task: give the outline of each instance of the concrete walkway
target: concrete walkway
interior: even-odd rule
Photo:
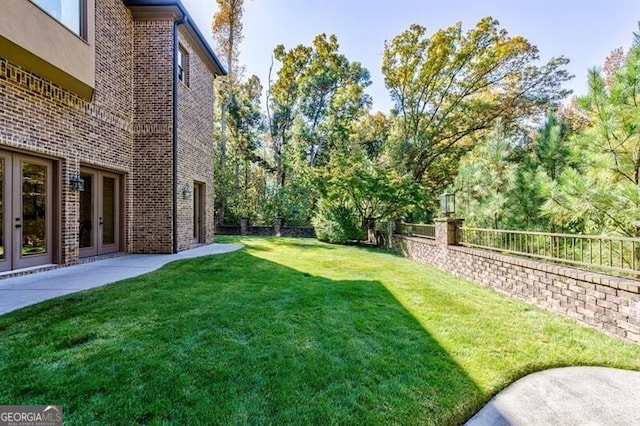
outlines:
[[[0,315],[53,298],[71,293],[105,285],[110,283],[137,276],[153,271],[170,262],[177,260],[236,251],[244,246],[237,244],[211,244],[180,252],[176,254],[137,254],[127,255],[76,265],[0,280]]]
[[[528,375],[509,386],[497,395],[465,425],[472,426],[506,426],[510,425],[579,426],[589,425],[600,426],[613,426],[640,425],[640,372],[598,367],[568,367],[547,370]]]

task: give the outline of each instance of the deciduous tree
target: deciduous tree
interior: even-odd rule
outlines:
[[[288,174],[293,173],[297,182],[305,181],[304,176],[312,175],[314,167],[324,167],[329,163],[332,151],[348,144],[352,123],[364,113],[370,101],[364,90],[370,84],[368,71],[359,63],[349,61],[339,50],[339,46],[336,36],[317,35],[311,46],[300,45],[288,50],[281,45],[274,50],[274,58],[281,63],[276,80],[270,84],[268,96],[268,110],[271,140],[277,181],[283,194],[287,193]]]
[[[227,113],[234,89],[233,88],[235,82],[240,74],[240,67],[238,63],[239,50],[239,46],[243,38],[242,31],[243,26],[242,23],[244,0],[216,0],[218,9],[214,16],[212,24],[212,32],[217,50],[226,61],[227,72],[227,76],[220,78],[218,86],[218,92],[222,95],[220,104],[221,110],[220,114],[221,120],[219,154],[220,166],[224,168],[226,164],[227,150]]]
[[[367,114],[358,121],[352,123],[349,143],[338,148],[331,157],[325,168],[316,168],[316,181],[320,202],[323,207],[316,217],[315,223],[320,224],[324,221],[336,221],[340,218],[356,218],[362,231],[367,230],[371,239],[373,235],[373,229],[376,221],[396,219],[421,208],[424,204],[421,188],[408,175],[396,172],[387,162],[382,150],[388,131],[388,120],[382,113],[373,115]],[[336,223],[333,228],[340,230],[340,223]],[[350,227],[352,221],[348,220],[344,223]],[[345,230],[342,234],[347,235],[351,233]]]
[[[535,65],[539,58],[538,49],[520,36],[510,37],[505,30],[498,27],[499,22],[489,17],[483,19],[465,33],[460,23],[437,31],[427,38],[425,28],[419,25],[411,25],[409,29],[385,43],[382,70],[396,110],[396,136],[392,150],[398,166],[410,173],[415,182],[422,183],[431,191],[438,191],[452,180],[464,145],[477,138],[493,126],[496,119],[501,118],[507,130],[519,120],[545,111],[552,104],[569,93],[560,86],[571,77],[562,67],[569,61],[564,57],[554,58],[542,66]]]

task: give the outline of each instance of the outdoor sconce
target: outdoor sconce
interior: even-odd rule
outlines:
[[[182,189],[182,195],[185,200],[189,199],[191,195],[191,191],[192,193],[190,186],[187,184],[185,184]]]
[[[441,213],[444,217],[448,217],[452,216],[455,212],[455,194],[445,191],[440,197],[440,207]]]
[[[85,191],[84,190],[85,181],[78,175],[74,175],[70,180],[71,187],[72,191],[77,192]]]

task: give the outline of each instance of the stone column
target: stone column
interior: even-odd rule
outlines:
[[[241,218],[240,223],[240,231],[241,235],[248,235],[249,223],[249,218],[244,217],[246,218]]]
[[[397,221],[389,221],[387,224],[387,248],[392,250],[393,246],[393,236],[396,229],[400,229],[396,222]]]
[[[281,217],[276,217],[274,220],[274,233],[276,237],[281,237],[281,233],[283,222],[283,218]]]
[[[445,247],[451,245],[458,245],[460,241],[460,229],[463,225],[464,219],[444,217],[446,218],[439,218],[435,219],[436,228],[435,230],[437,246]]]

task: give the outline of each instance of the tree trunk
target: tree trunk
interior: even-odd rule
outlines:
[[[241,235],[248,235],[249,229],[249,218],[245,217],[242,217],[240,221],[240,231]]]
[[[240,172],[239,167],[240,167],[238,162],[236,161],[234,165],[234,194],[238,194],[240,190],[240,179],[239,174]]]
[[[274,218],[274,233],[276,237],[281,237],[282,233],[283,220],[281,217],[278,217]]]
[[[227,139],[227,112],[230,102],[230,97],[228,93],[227,96],[221,106],[221,119],[220,152],[220,166],[223,170],[226,166]]]
[[[365,224],[367,231],[367,242],[371,244],[378,245],[378,239],[376,235],[375,226],[376,222],[375,219],[368,217],[369,218],[365,218]]]

